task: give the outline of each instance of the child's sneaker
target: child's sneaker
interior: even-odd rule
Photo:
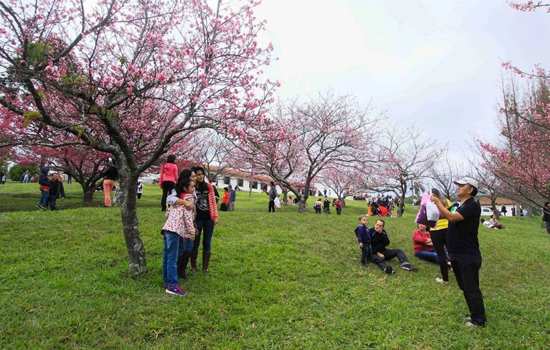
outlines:
[[[415,271],[417,270],[414,266],[407,262],[405,262],[401,264],[400,267],[401,268],[404,270],[409,271]]]
[[[177,285],[170,285],[166,287],[165,292],[168,294],[182,297],[186,296],[187,293],[182,289],[181,289],[179,285],[175,284]]]
[[[384,268],[384,272],[387,274],[393,274],[395,273],[394,269],[390,266],[389,265]]]
[[[436,277],[435,281],[438,283],[445,285],[449,284],[447,283],[449,282],[444,280],[440,277]]]

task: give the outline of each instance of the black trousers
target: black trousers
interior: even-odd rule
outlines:
[[[162,192],[161,205],[162,211],[166,211],[166,202],[167,196],[175,187],[175,183],[168,181],[164,181],[162,184]]]
[[[443,280],[448,282],[448,259],[446,249],[446,241],[447,229],[441,229],[443,230],[431,231],[431,237],[433,244],[434,249],[438,256],[439,262],[440,272]]]
[[[479,269],[480,271],[482,261],[481,256],[461,255],[453,255],[451,258],[451,262],[457,282],[464,295],[467,304],[469,309],[472,322],[477,324],[484,325],[486,321],[485,311],[482,293],[479,287]]]
[[[271,200],[270,198],[268,208],[268,212],[275,212],[275,207],[274,200]]]
[[[384,270],[386,266],[385,260],[386,261],[387,261],[397,257],[400,263],[408,262],[408,259],[403,251],[399,249],[387,249],[383,252],[384,258],[379,257],[378,255],[373,253],[371,256],[371,260],[381,269]]]

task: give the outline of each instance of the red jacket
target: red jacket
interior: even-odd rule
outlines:
[[[165,163],[161,165],[160,172],[160,176],[159,183],[162,187],[162,183],[166,181],[176,183],[178,178],[178,168],[176,164],[172,163]]]
[[[428,240],[431,240],[431,236],[429,232],[427,231],[421,231],[419,229],[415,230],[412,237],[415,253],[417,253],[421,251],[432,251],[434,250],[433,245],[427,245]]]

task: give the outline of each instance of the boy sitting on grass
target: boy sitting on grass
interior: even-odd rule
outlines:
[[[361,250],[361,258],[360,263],[366,267],[370,258],[371,260],[371,241],[369,236],[368,227],[368,215],[363,215],[358,218],[359,222],[355,230],[355,233],[359,247]]]

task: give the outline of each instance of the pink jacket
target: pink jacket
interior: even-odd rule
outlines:
[[[185,193],[181,195],[182,199],[192,202],[192,209],[189,209],[182,205],[172,205],[170,206],[166,215],[166,221],[162,229],[163,230],[174,232],[186,239],[190,239],[194,240],[196,232],[195,227],[195,194]]]
[[[159,183],[162,187],[162,183],[166,181],[176,183],[178,178],[178,168],[176,164],[172,163],[165,163],[161,165],[160,172],[160,176]]]

